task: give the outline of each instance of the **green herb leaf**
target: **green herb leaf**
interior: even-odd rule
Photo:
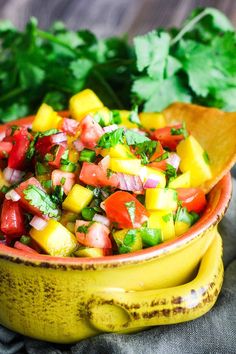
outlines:
[[[28,200],[31,205],[39,209],[44,215],[49,215],[47,216],[57,218],[59,215],[59,210],[57,209],[57,205],[53,202],[48,194],[44,191],[37,187],[33,185],[29,185],[23,192],[26,200]]]
[[[203,156],[205,163],[209,165],[210,163],[210,161],[208,153],[205,151],[203,152]]]
[[[102,148],[109,148],[114,146],[118,144],[123,142],[123,136],[124,130],[123,128],[119,128],[109,133],[106,133],[100,138],[98,142],[98,146]]]
[[[134,201],[130,201],[132,202],[126,202],[125,205],[127,210],[132,224],[134,225],[135,223],[135,218],[136,206]]]
[[[141,144],[148,141],[152,141],[144,135],[131,130],[127,130],[125,133],[125,135],[126,141],[128,145],[134,145]]]
[[[171,128],[171,135],[183,135],[185,139],[186,138],[188,137],[188,133],[186,127],[185,122],[183,123],[181,128]]]

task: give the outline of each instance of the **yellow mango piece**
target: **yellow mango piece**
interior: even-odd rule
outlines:
[[[160,181],[157,187],[160,188],[164,188],[166,185],[166,179],[165,174],[161,171],[157,169],[145,166],[143,166],[140,173],[140,177],[143,183],[147,181],[147,179],[151,179],[153,176],[154,180],[157,175]]]
[[[149,130],[152,129],[157,129],[165,127],[167,125],[166,122],[164,115],[160,113],[144,112],[143,112],[139,114],[139,119],[140,117],[141,124],[144,128]]]
[[[0,171],[0,189],[4,186],[9,186],[10,185],[5,179],[1,170]]]
[[[115,242],[116,242],[119,249],[119,253],[128,253],[137,251],[142,249],[143,246],[142,241],[141,235],[134,230],[130,229],[122,229],[124,230],[117,231],[113,233],[113,235]],[[134,234],[131,233],[134,231]]]
[[[177,208],[177,193],[175,190],[166,188],[149,188],[151,189],[146,189],[145,204],[147,209],[150,210],[167,210],[165,209],[176,210]]]
[[[98,110],[104,106],[100,99],[98,97],[93,91],[89,89],[85,89],[71,97],[69,103],[69,109],[72,117],[79,121],[83,119],[85,115],[92,111]]]
[[[180,166],[180,171],[185,172],[190,171],[191,179],[191,186],[196,187],[200,185],[212,177],[211,169],[209,165],[204,157],[205,153],[203,149],[196,139],[191,135],[184,140],[179,143],[177,147],[177,153],[181,159]]]
[[[64,257],[68,256],[74,251],[77,246],[77,241],[74,235],[69,231],[60,223],[54,219],[50,219],[46,226],[43,230],[37,230],[33,228],[30,231],[30,235],[40,246],[48,255],[55,256]]]
[[[176,237],[181,235],[187,231],[191,226],[191,225],[186,223],[182,221],[176,221],[175,224],[175,231]]]
[[[59,126],[62,119],[53,109],[53,108],[45,103],[43,103],[38,110],[32,123],[32,130],[35,132],[44,132],[48,130],[53,128],[57,129]]]
[[[93,192],[90,190],[78,184],[75,184],[70,191],[62,204],[62,208],[76,213],[80,213],[82,209],[88,205],[91,201],[93,197]]]
[[[110,161],[109,167],[112,171],[117,172],[119,172],[134,175],[139,175],[141,170],[141,160],[139,159],[123,159],[111,158]]]
[[[79,248],[78,250],[74,252],[74,255],[78,257],[92,257],[94,258],[99,257],[103,257],[104,255],[104,250],[100,248],[96,248],[84,247],[83,248]]]
[[[172,239],[176,236],[175,233],[175,228],[174,223],[172,210],[165,210],[161,211],[149,211],[148,227],[153,228],[161,229],[162,231],[163,237],[163,241],[166,241]]]
[[[129,145],[127,145],[118,144],[113,147],[107,149],[103,149],[101,152],[101,155],[105,157],[105,156],[109,155],[111,158],[130,159],[136,158],[134,154],[132,154],[128,146]]]
[[[118,112],[120,113],[121,123],[118,125],[123,126],[130,129],[137,128],[138,128],[138,125],[129,121],[129,117],[131,113],[131,111],[123,110],[119,110]]]
[[[169,184],[168,183],[168,187],[173,189],[180,188],[190,188],[191,186],[191,178],[190,171],[188,171],[184,173],[175,178],[176,179],[171,180]]]

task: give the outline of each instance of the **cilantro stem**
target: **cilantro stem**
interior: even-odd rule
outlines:
[[[188,32],[201,20],[210,13],[208,8],[206,9],[204,9],[200,14],[195,17],[185,25],[177,35],[171,40],[170,45],[172,46],[175,44]]]
[[[25,88],[21,88],[19,87],[17,88],[16,88],[8,92],[4,95],[1,96],[0,101],[1,102],[5,101],[18,95],[24,92],[25,90]]]
[[[103,77],[97,70],[93,70],[92,72],[95,77],[100,83],[114,101],[116,105],[117,108],[119,109],[123,108],[123,106],[121,102],[111,87]]]
[[[70,51],[75,55],[78,55],[78,53],[76,49],[72,48],[68,45],[53,35],[49,33],[38,29],[37,32],[38,36],[42,39],[47,40],[49,41],[57,44],[64,47]]]

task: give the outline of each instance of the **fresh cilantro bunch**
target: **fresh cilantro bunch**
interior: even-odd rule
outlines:
[[[195,10],[184,23],[181,28],[168,31],[159,30],[155,30],[143,36],[136,37],[134,40],[134,45],[139,73],[134,80],[132,88],[134,102],[143,104],[144,111],[160,111],[173,102],[177,101],[198,103],[203,105],[219,107],[225,110],[236,110],[236,40],[235,31],[232,25],[226,17],[218,10],[211,8],[207,8],[202,10]]]

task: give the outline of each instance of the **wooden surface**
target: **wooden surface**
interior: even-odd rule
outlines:
[[[100,37],[102,37],[127,33],[132,37],[137,34],[144,33],[156,27],[169,27],[179,25],[190,11],[196,7],[203,7],[212,6],[224,11],[236,26],[236,0],[133,0],[0,0],[0,19],[10,19],[18,28],[23,28],[30,16],[34,16],[39,19],[39,23],[42,28],[48,28],[54,20],[60,20],[65,22],[69,28],[73,29],[84,28],[89,28],[93,31]]]

